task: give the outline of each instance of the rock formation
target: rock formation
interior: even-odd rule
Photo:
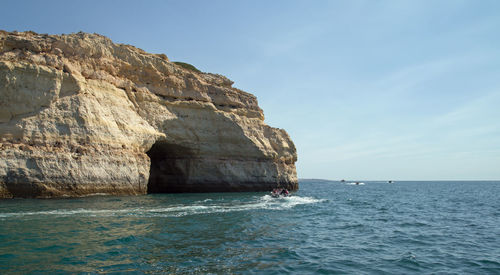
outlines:
[[[79,33],[67,35],[41,35],[31,32],[0,32],[0,197],[47,197],[78,196],[94,194],[130,194],[191,192],[264,191],[279,186],[297,190],[298,184],[294,162],[297,158],[294,144],[284,130],[267,126],[255,96],[232,87],[233,82],[221,75],[198,72],[171,62],[164,54],[151,54],[130,45],[116,44],[107,38],[96,34]]]

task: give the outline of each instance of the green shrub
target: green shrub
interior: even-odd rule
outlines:
[[[182,62],[173,62],[173,63],[186,69],[189,70],[199,73],[201,73],[201,71],[199,70],[194,66],[190,64]]]

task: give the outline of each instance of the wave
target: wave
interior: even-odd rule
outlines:
[[[159,217],[175,217],[191,215],[256,210],[283,210],[292,208],[298,205],[317,203],[325,200],[308,197],[293,196],[281,198],[274,198],[269,195],[265,195],[260,197],[255,197],[249,202],[217,200],[208,199],[185,205],[174,205],[166,207],[152,207],[150,208],[144,207],[117,209],[85,209],[81,208],[75,209],[62,209],[41,211],[0,213],[0,219],[27,217],[56,216],[83,216],[98,217],[121,216]]]

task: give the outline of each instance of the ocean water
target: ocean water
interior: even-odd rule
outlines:
[[[368,182],[359,185],[317,180],[302,180],[300,190],[287,198],[273,199],[266,193],[161,194],[125,197],[98,196],[75,199],[34,200],[28,199],[0,200],[0,274],[26,273],[39,274],[77,273],[176,274],[406,274],[500,274],[500,182]]]

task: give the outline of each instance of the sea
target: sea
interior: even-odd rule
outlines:
[[[16,199],[0,200],[0,274],[500,274],[500,181],[398,181],[391,183],[384,181],[343,182],[320,180],[300,180],[300,190],[285,198],[272,198],[267,192],[243,193],[156,194],[137,196],[94,196],[72,199]]]

